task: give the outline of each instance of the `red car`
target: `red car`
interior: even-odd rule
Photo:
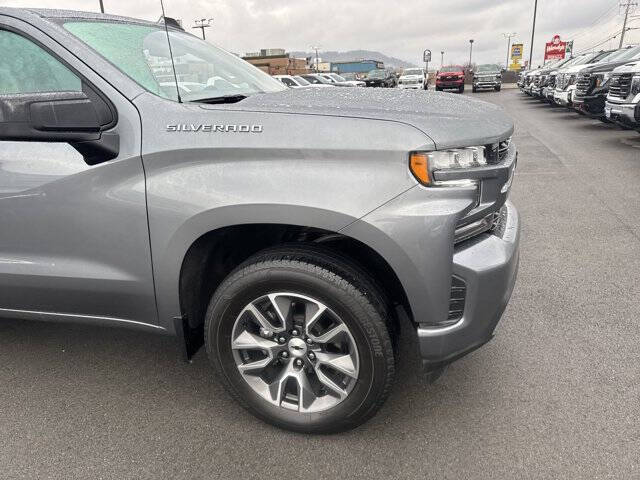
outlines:
[[[441,91],[445,89],[457,89],[459,93],[464,93],[464,87],[465,75],[463,67],[459,65],[449,65],[441,68],[436,77],[435,87],[437,91]]]

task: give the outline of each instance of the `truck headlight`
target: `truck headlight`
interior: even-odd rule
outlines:
[[[632,77],[631,90],[630,88],[631,95],[637,95],[640,91],[640,75],[639,75]]]
[[[461,169],[472,169],[488,165],[484,146],[480,146],[429,152],[414,152],[410,154],[410,160],[409,164],[411,172],[420,183],[426,186],[469,186],[476,185],[477,181],[472,179],[466,180],[444,181],[435,181],[433,173],[438,170]]]
[[[597,88],[606,85],[611,77],[611,72],[605,72],[607,73],[596,74],[595,79],[595,87]]]

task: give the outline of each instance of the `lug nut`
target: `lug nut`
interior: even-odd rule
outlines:
[[[301,359],[297,359],[295,362],[296,366],[301,367],[303,365],[303,361]]]
[[[266,328],[261,328],[260,333],[260,334],[263,338],[267,338],[272,336],[273,334],[274,333],[270,330]]]
[[[312,345],[313,344],[313,340],[311,338],[307,338],[306,341],[306,342],[308,345]]]
[[[281,352],[281,357],[284,358],[288,358],[289,356],[289,352],[285,351]]]
[[[308,357],[310,358],[308,359],[314,360],[316,357],[314,353],[313,352],[309,352]]]
[[[298,336],[299,332],[295,329],[290,333],[294,336]]]
[[[284,344],[286,341],[287,340],[283,337],[279,337],[278,340],[278,341],[280,344]]]

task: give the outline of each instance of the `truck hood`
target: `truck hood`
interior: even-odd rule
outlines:
[[[512,135],[514,127],[512,121],[495,105],[460,95],[439,92],[392,89],[381,90],[349,88],[334,88],[330,89],[289,89],[282,92],[254,95],[238,103],[226,105],[200,105],[204,109],[315,115],[331,117],[347,117],[398,122],[415,127],[428,136],[435,144],[438,149],[495,143]],[[352,132],[356,135],[360,135],[364,132]]]
[[[633,62],[633,60],[626,60],[622,61],[603,63],[598,63],[587,66],[583,71],[587,73],[602,72],[611,72],[616,68],[624,65],[628,63]]]
[[[618,67],[613,70],[613,73],[619,74],[620,73],[640,73],[640,61],[634,61],[629,63],[628,63]]]

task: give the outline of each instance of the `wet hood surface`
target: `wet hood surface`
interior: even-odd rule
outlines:
[[[252,96],[238,103],[229,105],[203,105],[203,108],[220,109],[252,112],[270,112],[359,118],[399,122],[410,125],[424,132],[435,144],[438,149],[460,146],[482,145],[499,141],[511,135],[513,131],[513,123],[498,106],[457,94],[414,90],[355,88],[329,88],[327,89],[291,89],[280,92]],[[364,132],[357,131],[353,135],[360,135]]]

